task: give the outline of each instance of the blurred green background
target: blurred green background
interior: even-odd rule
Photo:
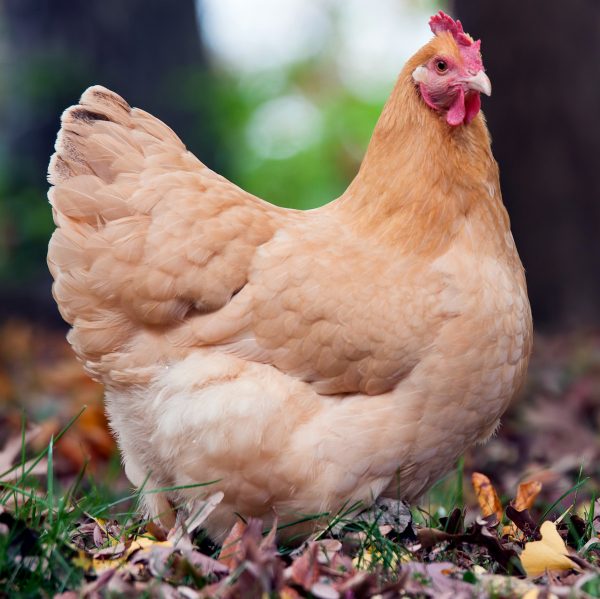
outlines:
[[[415,0],[176,0],[81,1],[53,0],[3,0],[0,13],[0,317],[18,316],[49,324],[61,323],[52,300],[44,253],[53,227],[46,196],[45,172],[63,108],[73,104],[88,85],[101,83],[168,123],[201,160],[242,187],[271,202],[297,208],[312,208],[338,196],[356,172],[379,112],[404,61],[429,38],[428,17],[440,7],[463,19],[466,30],[483,39],[483,59],[494,85],[494,96],[483,101],[502,174],[504,198],[512,217],[514,234],[526,267],[537,327],[553,329],[597,325],[600,318],[600,180],[596,174],[600,157],[600,88],[596,78],[600,46],[600,3],[576,0],[566,8],[557,0],[546,1],[543,12],[512,0],[487,2]]]

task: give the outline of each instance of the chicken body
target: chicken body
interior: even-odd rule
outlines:
[[[413,501],[451,467],[466,448],[489,437],[524,378],[531,346],[531,320],[523,272],[501,200],[497,169],[482,115],[454,128],[424,103],[410,74],[433,52],[454,52],[452,36],[439,35],[408,62],[378,124],[359,174],[342,197],[322,208],[306,212],[284,210],[257,199],[209,170],[191,155],[168,127],[101,86],[88,89],[77,106],[66,111],[50,168],[51,198],[57,228],[49,247],[49,264],[55,280],[54,294],[64,318],[73,326],[68,338],[90,375],[105,384],[108,413],[132,484],[149,489],[215,482],[209,486],[145,495],[149,514],[169,521],[172,505],[192,506],[218,490],[225,495],[206,525],[212,538],[221,538],[239,514],[288,522],[362,502],[367,505],[382,494]]]

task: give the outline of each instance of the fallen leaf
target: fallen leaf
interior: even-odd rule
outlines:
[[[316,582],[310,589],[311,595],[319,599],[337,599],[341,596],[335,588],[328,584],[323,582]]]
[[[44,475],[47,471],[47,463],[45,458],[34,465],[35,460],[30,460],[23,464],[15,465],[14,462],[21,452],[23,443],[27,444],[39,434],[39,426],[25,433],[24,438],[18,434],[9,439],[0,451],[0,481],[7,482],[14,482],[20,479],[23,473],[29,470],[29,475]]]
[[[124,555],[125,559],[129,558],[134,552],[141,551],[148,551],[155,547],[162,547],[173,548],[174,546],[170,540],[162,541],[158,541],[152,538],[144,536],[139,536],[131,542]]]
[[[511,520],[510,524],[504,527],[502,534],[502,536],[508,536],[514,538],[523,536],[518,534],[520,530],[525,536],[534,540],[540,540],[541,536],[538,527],[530,515],[528,510],[517,511],[513,506],[508,506],[506,511],[507,518]]]
[[[114,545],[94,550],[88,551],[95,558],[110,558],[115,559],[119,558],[124,554],[127,549],[125,543],[121,542]]]
[[[506,513],[511,523],[503,527],[502,536],[506,536],[514,539],[523,540],[523,535],[518,531],[522,531],[527,537],[536,536],[535,540],[539,540],[539,533],[529,514],[529,510],[533,507],[533,503],[541,491],[542,487],[541,481],[537,480],[531,480],[519,484],[516,497],[507,508]]]
[[[242,537],[248,525],[239,519],[234,525],[224,541],[219,556],[218,561],[229,568],[229,570],[233,570],[242,558]]]
[[[517,553],[508,545],[504,545],[498,537],[495,527],[490,525],[488,521],[478,518],[469,528],[465,534],[461,535],[456,535],[456,538],[462,542],[474,544],[485,547],[490,555],[505,572],[512,572],[520,567],[515,559]]]
[[[290,568],[290,579],[296,584],[305,589],[310,590],[313,585],[317,583],[320,575],[320,571],[318,559],[319,548],[316,543],[312,543],[300,557],[294,560]]]
[[[119,559],[99,559],[91,557],[83,550],[79,550],[77,555],[72,560],[72,564],[84,570],[89,573],[93,573],[98,575],[115,570],[121,566],[123,562]]]
[[[580,568],[568,556],[569,552],[563,540],[559,534],[554,523],[550,521],[545,521],[541,526],[540,530],[542,537],[540,541],[536,541],[528,542],[520,556],[522,565],[528,577],[536,577],[541,575],[548,571],[560,571]]]
[[[295,590],[292,587],[288,586],[284,586],[281,590],[279,595],[281,599],[301,599],[301,595]]]
[[[448,516],[439,518],[440,528],[444,531],[451,534],[458,534],[464,531],[464,513],[460,508],[456,508],[452,510]]]
[[[403,595],[407,594],[411,596],[428,597],[434,598],[445,597],[456,599],[460,598],[473,597],[473,585],[443,573],[447,571],[456,571],[456,566],[449,562],[437,562],[428,564],[417,562],[409,562],[401,567],[400,573],[405,575],[402,586]]]
[[[209,496],[207,499],[200,501],[193,502],[193,509],[183,526],[186,532],[191,535],[201,526],[208,517],[216,508],[220,504],[224,497],[224,492],[218,491]]]
[[[542,482],[535,480],[531,480],[519,484],[516,498],[511,504],[517,511],[521,512],[525,510],[530,510],[533,506],[534,501],[542,490]]]
[[[417,530],[417,537],[420,544],[423,549],[429,549],[439,543],[451,540],[454,535],[441,530],[430,528],[422,528]]]
[[[360,512],[353,520],[353,522],[365,522],[370,525],[375,524],[380,527],[387,527],[388,532],[383,534],[389,534],[391,531],[397,535],[401,535],[408,532],[409,527],[412,533],[412,515],[409,505],[402,501],[383,497],[379,497],[371,507]]]
[[[261,520],[251,518],[247,521],[247,526],[242,536],[239,554],[235,556],[237,561],[235,582],[228,581],[227,597],[251,597],[276,596],[284,584],[284,564],[279,556],[275,542],[275,523],[267,536],[263,537],[262,533],[263,529]]]
[[[484,518],[493,515],[497,517],[498,522],[502,522],[503,508],[497,493],[488,477],[481,473],[475,471],[472,475],[472,483],[482,514]]]

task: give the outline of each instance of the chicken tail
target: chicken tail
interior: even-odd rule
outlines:
[[[167,328],[183,323],[187,315],[217,311],[245,284],[248,266],[255,248],[272,236],[271,218],[275,208],[245,192],[200,163],[167,125],[140,109],[130,107],[119,95],[96,85],[84,92],[79,104],[66,110],[49,167],[50,197],[56,229],[49,244],[48,265],[54,278],[53,293],[63,318],[73,326],[68,339],[92,376],[104,380],[113,355],[131,352],[133,336],[144,331],[165,341]]]
[[[161,284],[160,276],[148,274],[148,286],[153,289],[143,301],[138,292],[128,297],[127,285],[135,283],[136,263],[140,261],[151,220],[150,211],[161,199],[154,184],[144,185],[144,179],[152,182],[168,171],[200,170],[205,167],[191,155],[170,128],[144,111],[133,109],[117,94],[99,85],[86,90],[78,105],[69,108],[63,113],[55,147],[56,151],[50,161],[48,179],[52,186],[48,194],[57,228],[49,244],[48,264],[54,278],[53,293],[63,318],[73,326],[69,340],[92,374],[97,374],[96,364],[104,355],[120,350],[131,335],[137,319],[158,324],[186,311],[185,302],[175,299],[164,301],[157,289]]]

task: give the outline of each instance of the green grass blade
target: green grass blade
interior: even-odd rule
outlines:
[[[47,449],[47,501],[49,506],[48,513],[48,520],[51,524],[54,516],[54,482],[53,459],[54,440],[54,436],[51,436]]]
[[[575,492],[587,483],[591,478],[587,477],[578,482],[572,487],[560,496],[544,513],[541,517],[539,521],[540,523],[544,521],[550,513],[560,502],[574,492]]]

